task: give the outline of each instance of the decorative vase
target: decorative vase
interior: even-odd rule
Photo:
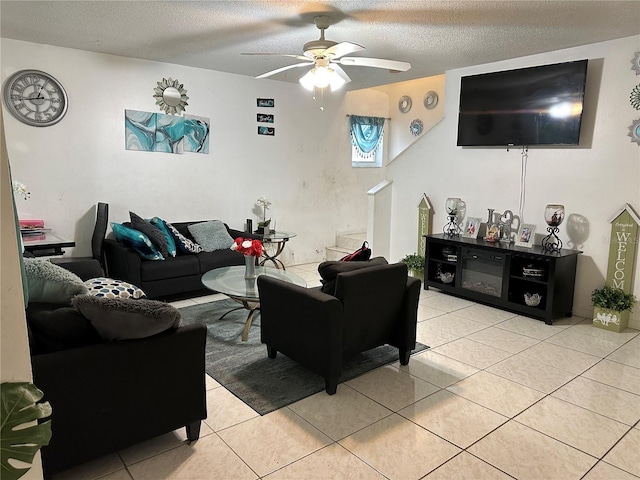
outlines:
[[[256,274],[256,257],[249,255],[245,255],[245,272],[244,279],[255,279],[257,275]]]

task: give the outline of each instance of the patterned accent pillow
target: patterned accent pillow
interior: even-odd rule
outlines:
[[[169,256],[168,245],[163,233],[155,226],[135,213],[130,211],[131,227],[143,233],[147,236],[165,259]]]
[[[47,260],[34,258],[24,257],[23,259],[27,283],[28,299],[29,303],[51,303],[69,305],[72,298],[76,295],[87,293],[87,288],[83,283],[82,279],[70,271]]]
[[[192,224],[187,227],[189,231],[198,244],[202,247],[205,252],[228,249],[233,245],[234,239],[230,236],[226,227],[222,221],[217,220],[213,220],[199,223]]]
[[[171,223],[165,222],[170,231],[173,236],[177,246],[185,253],[199,253],[203,251],[202,247],[198,244],[194,242],[187,238],[178,231]]]
[[[150,260],[164,260],[164,258],[146,235],[139,231],[121,224],[111,222],[111,228],[118,241],[134,250],[143,258]]]
[[[98,297],[108,298],[137,299],[146,297],[145,293],[139,288],[131,284],[126,282],[105,277],[97,277],[84,282],[89,294]]]
[[[168,254],[173,257],[175,257],[177,253],[177,249],[175,241],[164,220],[158,217],[153,217],[150,221],[150,223],[159,229],[163,234],[167,242]]]

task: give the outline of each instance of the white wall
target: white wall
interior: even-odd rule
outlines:
[[[296,232],[298,236],[288,244],[283,257],[286,263],[298,263],[322,260],[325,246],[333,244],[336,230],[364,231],[366,227],[367,191],[378,179],[365,180],[360,187],[350,166],[350,155],[336,139],[347,134],[347,120],[341,107],[344,93],[330,93],[322,99],[324,109],[299,85],[205,70],[2,39],[0,44],[2,79],[21,69],[34,68],[50,73],[62,83],[69,96],[69,111],[59,124],[44,128],[25,126],[5,111],[7,145],[14,178],[26,184],[32,198],[19,204],[19,215],[41,218],[59,234],[77,241],[76,255],[89,254],[95,204],[99,201],[110,203],[110,221],[127,221],[129,209],[145,217],[157,215],[171,221],[180,221],[217,218],[228,222],[232,227],[242,229],[246,218],[259,219],[253,212],[258,197],[263,195],[273,202],[269,214],[276,222],[276,229]],[[152,90],[163,77],[179,78],[189,97],[186,113],[211,118],[210,154],[206,155],[187,153],[182,155],[129,151],[124,148],[124,109],[158,112]],[[257,111],[267,111],[275,115],[276,137],[257,136]],[[257,109],[257,97],[275,98],[275,109]],[[360,190],[357,201],[345,201],[352,192]]]
[[[640,211],[640,148],[627,136],[631,123],[640,116],[629,102],[629,96],[639,78],[631,68],[631,60],[640,47],[640,35],[629,38],[446,72],[445,105],[445,118],[389,166],[386,173],[393,182],[392,260],[396,260],[415,250],[417,206],[423,192],[429,196],[434,208],[434,233],[446,223],[444,204],[447,197],[460,197],[467,202],[467,216],[486,218],[488,207],[500,212],[510,208],[517,215],[520,195],[521,156],[519,149],[489,148],[462,148],[456,146],[460,78],[467,75],[589,58],[589,63],[583,122],[582,148],[529,148],[526,174],[526,198],[523,222],[536,224],[538,232],[547,232],[542,212],[547,203],[565,204],[567,214],[581,214],[589,220],[590,235],[582,247],[583,253],[579,258],[574,306],[574,315],[591,316],[590,292],[595,288],[603,285],[607,267],[610,227],[607,219],[627,202]],[[640,308],[636,308],[630,319],[636,328],[640,328]],[[565,224],[560,227],[562,242],[568,243]],[[635,281],[634,294],[640,299],[640,280]],[[636,277],[640,276],[640,268],[636,260]]]
[[[608,218],[626,202],[640,210],[640,148],[627,137],[628,128],[639,115],[629,104],[629,94],[639,79],[630,67],[634,53],[640,49],[639,36],[446,72],[444,99],[445,118],[383,169],[352,169],[347,113],[390,115],[381,92],[361,93],[369,99],[355,104],[339,93],[324,95],[324,112],[299,85],[137,60],[2,39],[0,44],[2,80],[19,69],[38,68],[53,74],[65,85],[70,97],[69,112],[60,124],[46,128],[27,127],[5,113],[8,152],[15,179],[27,184],[33,196],[21,205],[64,235],[74,237],[83,253],[88,253],[93,219],[89,213],[98,200],[111,203],[111,220],[125,221],[130,209],[144,216],[160,215],[172,221],[218,217],[239,228],[250,214],[259,195],[265,195],[274,203],[270,212],[280,228],[299,233],[284,252],[295,252],[295,258],[285,257],[290,263],[319,260],[337,232],[365,231],[367,218],[367,191],[385,178],[394,182],[390,261],[415,251],[417,203],[426,192],[434,207],[434,232],[446,221],[442,210],[446,197],[459,196],[467,202],[467,216],[486,217],[487,208],[518,211],[521,156],[517,149],[455,147],[460,76],[586,58],[590,59],[584,117],[583,148],[533,148],[529,149],[523,222],[538,224],[538,232],[544,231],[543,210],[548,202],[564,203],[568,213],[582,214],[590,221],[590,234],[579,260],[574,313],[590,316],[590,291],[602,284],[606,269],[609,231]],[[125,108],[156,111],[152,94],[157,81],[170,76],[183,82],[190,98],[187,112],[212,118],[211,153],[178,155],[125,151],[123,117]],[[275,97],[276,137],[266,138],[256,136],[256,97]],[[567,243],[566,228],[561,226],[561,238]],[[640,296],[640,282],[635,282],[634,294]],[[640,307],[631,316],[637,322]]]

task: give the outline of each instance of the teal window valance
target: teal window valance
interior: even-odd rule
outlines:
[[[350,115],[350,133],[351,141],[357,152],[358,156],[368,159],[374,157],[383,137],[384,125],[385,119],[381,117],[362,116],[356,115]]]

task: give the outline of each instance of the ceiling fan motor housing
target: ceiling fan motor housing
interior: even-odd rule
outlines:
[[[319,56],[327,49],[337,44],[338,43],[333,41],[321,39],[319,40],[311,41],[306,43],[303,48],[304,55],[307,57],[312,58]]]

